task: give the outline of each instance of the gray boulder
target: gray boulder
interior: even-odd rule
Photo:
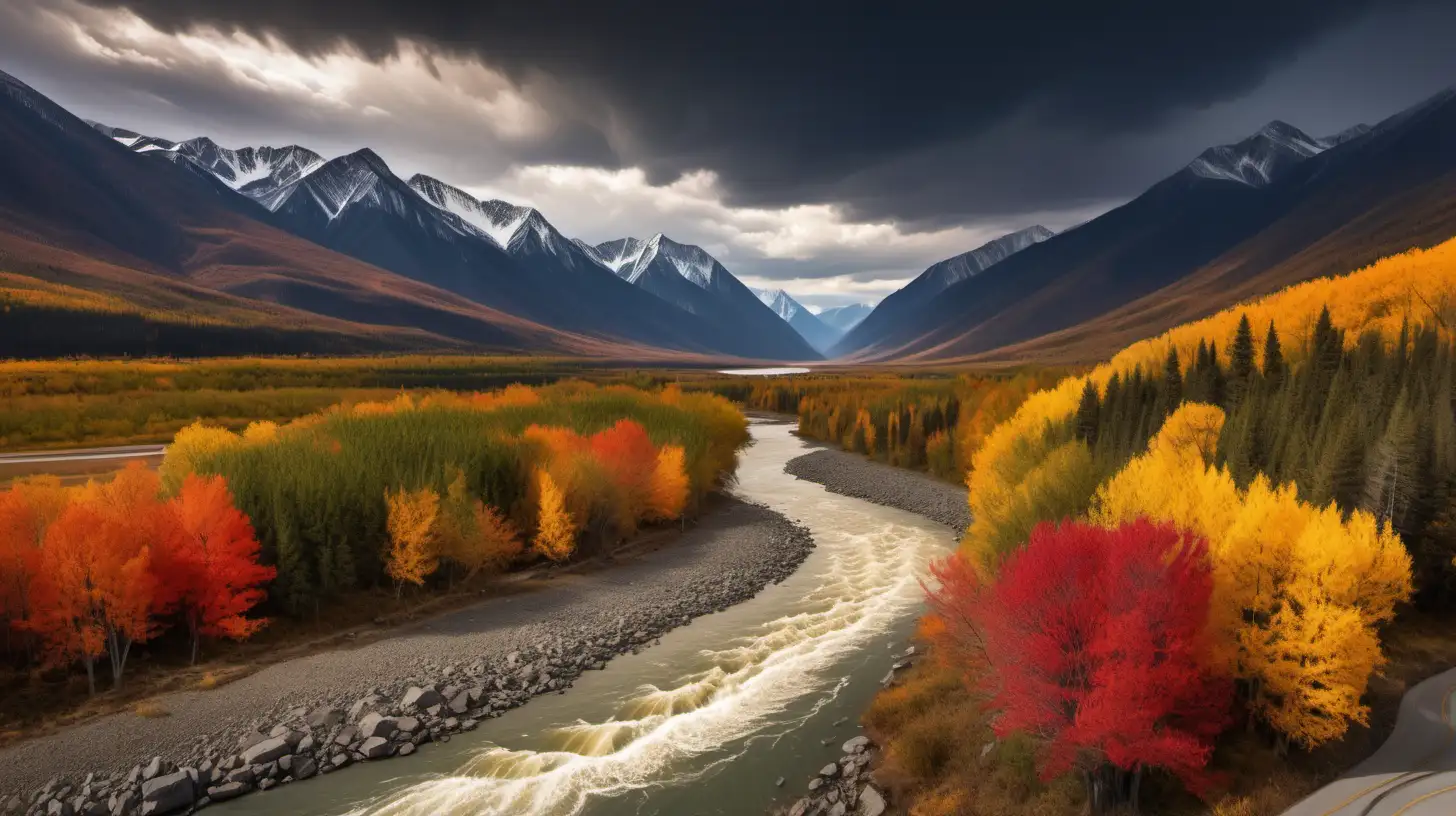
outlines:
[[[395,719],[383,716],[377,713],[370,713],[360,721],[358,729],[359,736],[366,739],[375,737],[388,738],[398,727]]]
[[[375,759],[387,757],[390,754],[391,746],[388,740],[384,738],[375,736],[364,741],[360,748],[360,753],[369,759]]]
[[[825,766],[819,771],[819,775],[831,779],[837,777],[840,771],[839,767],[836,763],[832,763]]]
[[[196,796],[192,778],[185,772],[179,771],[152,779],[142,784],[142,804],[141,813],[145,816],[170,813],[187,808],[194,803]]]
[[[318,772],[318,767],[315,761],[309,757],[296,763],[294,775],[297,780],[304,780],[314,777]]]
[[[248,793],[252,788],[251,784],[239,781],[233,781],[214,786],[207,790],[208,797],[214,802],[226,801]]]
[[[358,729],[354,726],[348,726],[341,730],[334,739],[334,743],[340,746],[347,746],[353,742],[358,738]]]
[[[845,754],[856,754],[860,753],[868,748],[870,744],[869,738],[865,736],[857,736],[845,742],[841,747]]]
[[[291,748],[286,738],[279,736],[260,742],[244,750],[241,755],[244,761],[249,765],[265,764],[275,761],[291,752]]]
[[[405,708],[412,707],[421,710],[434,706],[442,706],[445,702],[438,692],[432,689],[415,686],[409,688],[399,704]]]
[[[881,816],[887,811],[887,804],[882,795],[873,786],[866,786],[860,794],[858,809],[856,811],[857,816]]]
[[[402,734],[411,735],[417,732],[421,729],[422,725],[419,719],[414,717],[406,716],[395,719],[395,726]]]
[[[153,757],[151,761],[142,769],[141,780],[148,781],[162,775],[165,771],[161,757]]]

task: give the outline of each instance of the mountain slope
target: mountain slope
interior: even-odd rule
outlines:
[[[409,185],[426,200],[486,233],[538,281],[545,283],[556,300],[585,295],[588,305],[615,319],[648,327],[656,321],[679,328],[717,351],[766,359],[803,359],[804,347],[789,333],[780,331],[764,336],[749,336],[736,327],[735,316],[741,312],[741,293],[748,290],[719,265],[721,279],[706,278],[705,290],[716,293],[716,303],[679,291],[680,298],[662,297],[662,291],[678,291],[643,284],[623,272],[624,265],[641,261],[649,243],[626,239],[601,245],[607,247],[631,245],[630,258],[608,253],[578,240],[568,239],[537,210],[498,200],[481,201],[437,179],[416,175]],[[710,256],[695,247],[672,246],[678,248],[661,252],[662,259],[698,252],[714,265]],[[614,309],[608,295],[632,302]]]
[[[830,327],[839,331],[841,335],[850,331],[870,314],[875,307],[868,303],[859,303],[846,306],[828,308],[818,315],[821,322]]]
[[[1052,237],[1054,233],[1042,226],[1036,225],[1000,237],[973,250],[933,264],[909,283],[886,298],[857,324],[849,329],[846,335],[830,352],[835,355],[853,354],[897,326],[912,323],[936,296],[958,283],[970,279],[1017,253]]]
[[[9,273],[10,327],[26,314],[52,317],[1,354],[34,354],[42,348],[67,348],[65,353],[126,351],[185,353],[187,338],[203,344],[192,353],[335,351],[402,348],[586,350],[593,343],[494,310],[332,252],[267,225],[270,213],[216,181],[175,164],[134,154],[14,78],[0,72],[0,272]],[[95,294],[109,311],[79,309],[91,315],[84,327],[55,322],[54,314],[74,311],[75,299],[56,285]],[[95,328],[91,321],[113,327],[105,346],[86,347],[77,337]]]
[[[827,325],[785,291],[781,289],[765,290],[753,289],[754,294],[775,313],[786,322],[817,351],[821,353],[825,352],[842,336],[842,332]]]
[[[1084,359],[1189,318],[1309,277],[1337,272],[1413,246],[1428,246],[1456,233],[1456,178],[1456,106],[1449,91],[1370,128],[1357,127],[1329,139],[1315,139],[1277,122],[1228,150],[1213,149],[1127,204],[1005,260],[980,275],[952,286],[915,314],[868,332],[865,325],[851,333],[858,358],[979,359],[994,357]]]
[[[696,246],[680,244],[659,233],[646,242],[628,238],[596,246],[597,256],[623,280],[691,314],[719,335],[734,338],[739,353],[754,357],[790,360],[812,360],[821,358],[810,344],[706,251]]]

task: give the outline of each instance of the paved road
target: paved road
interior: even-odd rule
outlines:
[[[121,469],[134,460],[152,466],[159,465],[165,449],[164,445],[133,445],[126,446],[4,453],[0,453],[0,488],[11,480],[39,474],[50,474],[60,477],[64,483],[78,483],[88,478],[101,476]]]
[[[165,445],[133,445],[126,446],[4,453],[0,453],[0,464],[48,464],[52,463],[141,458],[164,455]]]
[[[1456,813],[1456,730],[1452,723],[1456,692],[1456,669],[1425,680],[1405,693],[1394,732],[1376,752],[1337,781],[1325,786],[1287,811],[1284,816],[1448,816]]]

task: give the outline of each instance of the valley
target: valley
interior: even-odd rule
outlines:
[[[369,0],[343,19],[319,5],[21,0],[0,17],[0,816],[185,816],[196,813],[830,816],[1433,816],[1456,808],[1450,686],[1456,655],[1456,65],[1438,33],[1456,19],[1437,4],[1319,9],[1005,10],[837,9],[832,18],[751,2],[706,19],[697,7],[479,9]]]

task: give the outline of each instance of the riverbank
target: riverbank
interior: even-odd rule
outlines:
[[[778,513],[738,501],[728,501],[670,546],[590,574],[561,576],[536,592],[495,598],[411,627],[355,649],[331,651],[280,663],[218,689],[167,694],[152,701],[166,716],[113,715],[0,750],[0,766],[6,769],[0,793],[0,813],[15,795],[23,809],[44,812],[47,802],[60,798],[77,813],[98,802],[110,813],[130,801],[140,806],[146,787],[154,798],[190,796],[187,805],[209,794],[234,795],[333,770],[363,759],[411,753],[417,745],[466,729],[540,694],[564,690],[581,672],[600,667],[612,657],[648,644],[666,631],[742,601],[791,574],[814,546],[807,532]],[[49,779],[56,782],[44,796],[37,792]]]
[[[964,487],[942,481],[925,474],[872,461],[861,455],[832,448],[825,448],[789,460],[784,471],[798,478],[818,484],[835,493],[914,513],[948,526],[959,535],[969,526],[970,516]]]

